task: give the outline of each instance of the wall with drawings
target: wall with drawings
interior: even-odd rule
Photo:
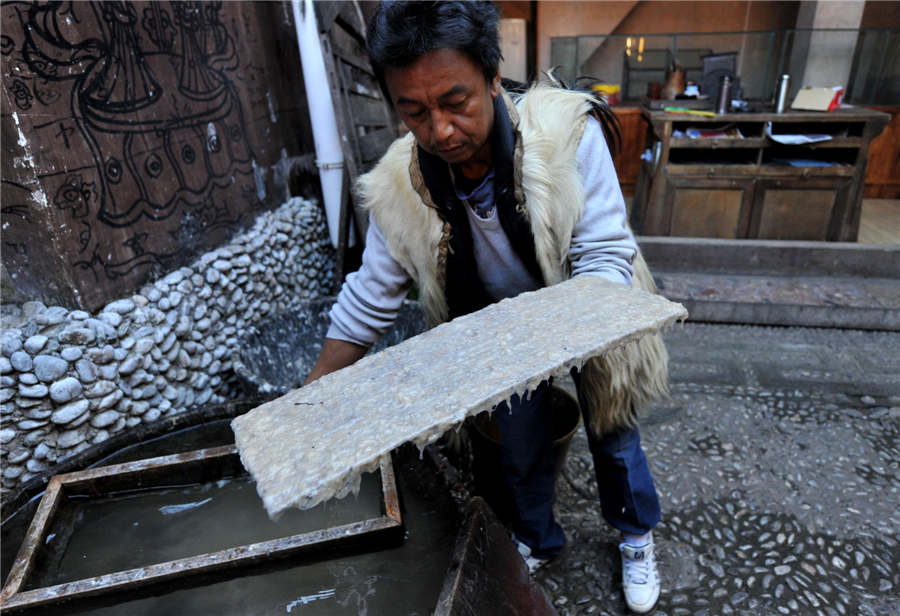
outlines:
[[[96,1],[88,2],[3,2],[0,53],[2,137],[2,207],[3,302],[36,300],[92,310],[216,246],[252,221],[256,214],[285,201],[284,160],[312,149],[299,61],[288,4],[278,3],[167,1],[130,2]]]

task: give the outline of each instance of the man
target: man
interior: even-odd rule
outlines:
[[[331,312],[332,323],[319,358],[307,382],[357,361],[391,324],[413,282],[432,325],[482,308],[490,303],[579,275],[596,275],[626,286],[634,279],[645,289],[655,290],[626,222],[626,211],[601,125],[595,117],[596,101],[588,95],[545,86],[535,87],[514,101],[500,88],[498,14],[490,2],[382,3],[369,26],[368,51],[377,76],[410,133],[394,142],[375,169],[359,179],[357,192],[371,219],[361,269],[348,277]],[[651,611],[660,593],[651,529],[660,519],[658,499],[634,422],[634,407],[666,389],[666,355],[660,339],[650,337],[602,359],[591,360],[576,378],[600,490],[603,517],[623,534],[621,550],[624,594],[629,608],[640,613]],[[554,483],[549,416],[541,407],[546,382],[528,396],[495,409],[502,436],[503,471],[516,514],[511,530],[531,571],[559,554],[566,543],[563,531],[553,517]]]

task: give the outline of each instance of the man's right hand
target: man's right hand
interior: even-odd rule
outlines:
[[[304,383],[306,385],[326,374],[333,372],[353,364],[366,354],[368,347],[337,339],[326,338],[319,356],[312,370]]]

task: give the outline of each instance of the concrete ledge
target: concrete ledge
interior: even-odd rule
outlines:
[[[900,279],[900,245],[868,245],[852,243],[763,240],[725,240],[717,239],[638,236],[637,240],[651,270],[674,272],[734,273],[765,275],[854,276],[877,278]]]
[[[900,331],[900,245],[866,245],[843,243],[760,240],[725,240],[701,238],[638,237],[638,242],[662,293],[666,298],[683,304],[689,311],[689,321]]]
[[[795,326],[892,331],[900,331],[900,311],[893,309],[806,306],[802,305],[774,304],[758,304],[722,301],[707,301],[666,296],[668,299],[682,303],[689,311],[691,321],[701,322]]]

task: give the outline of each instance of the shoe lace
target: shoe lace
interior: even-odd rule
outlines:
[[[651,575],[652,569],[652,564],[651,560],[652,556],[648,555],[643,559],[639,560],[631,558],[624,554],[625,543],[620,545],[620,549],[623,553],[623,565],[625,576],[631,583],[638,584],[646,584]]]

